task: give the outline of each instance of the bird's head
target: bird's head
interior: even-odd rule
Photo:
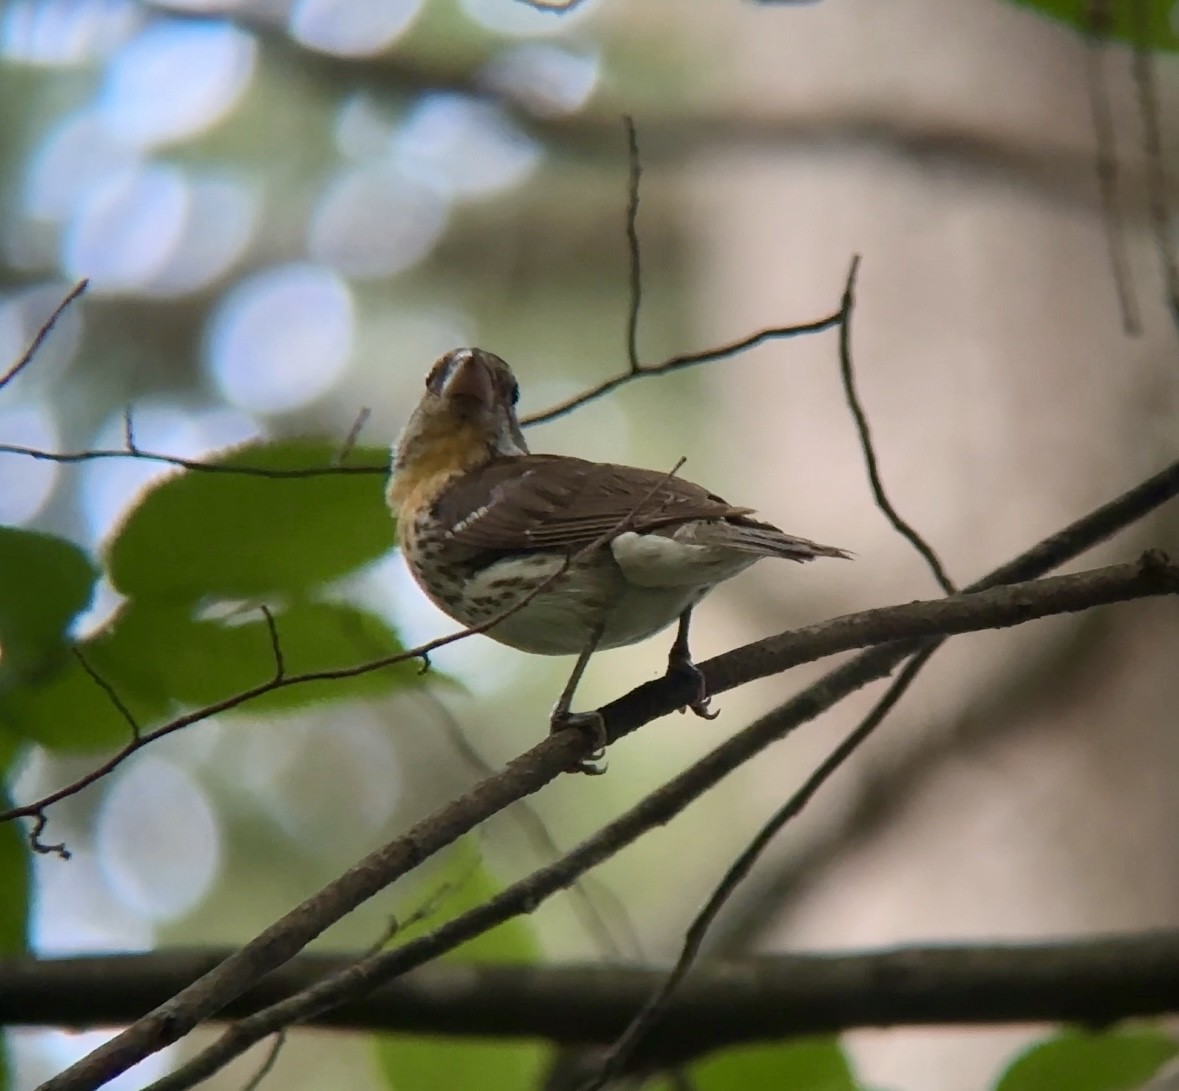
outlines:
[[[426,389],[395,444],[390,499],[396,506],[427,482],[441,481],[498,457],[527,454],[527,448],[515,411],[519,387],[509,365],[496,355],[478,348],[462,348],[449,351],[437,360],[426,377]]]

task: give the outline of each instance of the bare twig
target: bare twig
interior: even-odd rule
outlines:
[[[62,464],[71,464],[112,459],[134,459],[182,468],[193,472],[278,479],[295,479],[345,475],[384,475],[389,473],[388,465],[333,465],[317,467],[275,468],[225,465],[143,450],[137,447],[133,449],[95,449],[71,452],[54,452],[18,444],[0,443],[0,454],[20,455],[39,461],[47,461]]]
[[[1162,146],[1158,91],[1152,54],[1149,43],[1150,10],[1148,0],[1131,0],[1134,29],[1132,67],[1143,134],[1142,148],[1144,156],[1148,208],[1168,305],[1173,322],[1179,325],[1179,266],[1176,261],[1172,223],[1168,205],[1169,179]]]
[[[87,290],[90,281],[84,278],[76,283],[50,315],[40,327],[23,355],[0,376],[0,391],[13,381],[33,360],[44,342],[66,309]]]
[[[619,943],[595,900],[596,896],[608,901],[613,917],[625,928],[629,957],[641,957],[642,953],[635,927],[622,900],[605,883],[594,883],[594,894],[590,890],[591,877],[586,877],[570,886],[575,911],[588,935],[593,939],[601,953],[613,959],[624,958],[623,946]],[[465,762],[482,778],[494,776],[496,771],[473,744],[456,717],[437,694],[430,688],[415,690],[415,696],[428,705],[440,719],[451,745]],[[516,821],[541,859],[550,861],[560,858],[561,852],[551,832],[538,811],[525,799],[508,811]]]
[[[921,794],[922,787],[952,758],[964,758],[1019,732],[1038,709],[1058,700],[1101,665],[1109,654],[1108,638],[1117,629],[1110,616],[1092,612],[1079,618],[1064,640],[1050,642],[1040,653],[1023,657],[997,688],[981,701],[971,701],[952,724],[932,735],[919,732],[920,742],[857,772],[853,800],[821,832],[799,844],[772,868],[762,868],[742,884],[740,903],[731,902],[711,931],[711,953],[716,957],[733,956],[755,948],[771,919],[779,919],[830,871],[864,847]]]
[[[123,410],[123,421],[124,445],[127,453],[132,456],[139,457],[141,453],[137,445],[135,437],[132,406],[128,403]]]
[[[361,432],[371,416],[371,407],[362,407],[359,411],[348,432],[334,460],[335,465],[341,465],[348,458],[358,441]]]
[[[856,390],[851,349],[851,316],[854,309],[856,279],[860,257],[855,254],[850,265],[841,307],[841,320],[839,324],[839,343],[840,371],[846,398],[857,428],[875,502],[894,528],[910,543],[925,560],[942,590],[948,595],[953,594],[957,588],[946,572],[936,552],[915,529],[912,525],[903,519],[887,497],[879,471],[868,422]]]
[[[28,841],[32,850],[38,854],[59,856],[63,860],[69,860],[72,854],[63,842],[55,843],[46,843],[41,840],[41,836],[49,820],[43,810],[35,810],[30,815],[33,819],[33,824],[28,834]]]
[[[263,616],[267,630],[275,667],[275,671],[271,681],[275,683],[282,682],[286,676],[284,657],[275,619],[273,613],[268,605],[260,604],[259,609]]]
[[[935,649],[927,648],[916,654],[861,723],[832,751],[782,807],[775,812],[730,866],[689,927],[679,956],[672,969],[619,1036],[602,1059],[594,1076],[583,1084],[579,1091],[597,1091],[624,1071],[660,1019],[666,1015],[673,996],[698,958],[708,931],[723,907],[783,826],[799,814],[820,788],[872,733],[909,687]]]
[[[1094,162],[1109,266],[1118,301],[1123,330],[1129,336],[1141,335],[1141,320],[1126,248],[1125,219],[1121,205],[1121,181],[1115,129],[1105,66],[1106,54],[1103,40],[1110,20],[1110,0],[1090,0],[1088,7],[1088,38],[1085,49],[1085,80],[1094,135]]]
[[[261,1066],[243,1086],[242,1091],[257,1091],[262,1082],[273,1069],[280,1053],[286,1042],[289,1028],[283,1028],[274,1035],[274,1039]]]
[[[629,306],[626,330],[626,349],[630,374],[634,375],[642,371],[638,351],[638,326],[642,295],[641,252],[637,230],[637,218],[642,170],[635,125],[632,117],[626,115],[623,119],[627,138],[628,160],[628,199],[626,215],[626,235],[629,260]]]
[[[667,822],[745,760],[805,721],[812,720],[848,694],[889,672],[915,646],[873,648],[833,671],[711,752],[551,865],[513,884],[489,901],[396,950],[365,959],[323,979],[302,992],[242,1020],[152,1091],[180,1091],[197,1083],[275,1029],[368,993],[372,988],[429,961],[514,916],[534,910],[538,904],[655,826]],[[1036,576],[1075,557],[1179,494],[1179,462],[1174,464],[1044,540],[973,585],[979,589]],[[138,1040],[126,1051],[129,1059],[98,1058],[75,1065],[77,1080],[49,1085],[47,1091],[94,1086],[95,1071],[118,1070],[137,1056],[162,1046],[154,1044],[162,1029],[157,1020],[168,1011],[160,1008],[156,1023],[126,1031]],[[608,728],[616,726],[626,712],[630,695],[602,709]],[[549,737],[538,749],[558,745],[569,732]]]
[[[835,328],[842,321],[842,310],[807,323],[766,328],[744,338],[704,351],[673,356],[658,364],[644,365],[637,371],[628,370],[605,380],[583,392],[542,411],[523,418],[521,424],[526,427],[554,420],[631,382],[643,378],[672,372],[689,367],[728,359],[763,343],[776,340],[787,339],[821,332]]]
[[[138,721],[112,685],[96,671],[79,648],[75,647],[71,649],[73,656],[85,672],[105,694],[109,701],[129,727],[133,740],[139,740],[142,733]]]

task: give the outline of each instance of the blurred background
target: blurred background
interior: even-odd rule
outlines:
[[[750,0],[586,1],[562,16],[503,0],[0,0],[0,370],[17,356],[75,279],[90,277],[90,292],[60,320],[32,368],[0,393],[0,441],[62,451],[121,445],[127,405],[141,448],[195,457],[251,437],[314,434],[342,440],[365,407],[364,443],[391,442],[442,350],[475,343],[508,358],[521,378],[523,411],[537,411],[625,367],[627,156],[621,114],[635,116],[644,170],[639,226],[645,280],[639,344],[646,363],[836,311],[851,255],[864,256],[852,337],[860,385],[890,496],[964,584],[1176,457],[1179,371],[1149,219],[1129,52],[1103,51],[1125,190],[1123,236],[1141,329],[1125,333],[1098,196],[1085,41],[1066,28],[998,0],[754,4]],[[958,638],[938,656],[877,737],[785,835],[721,920],[713,950],[845,948],[919,940],[1050,936],[1179,924],[1179,620],[1165,604],[1145,602],[1006,632]],[[38,858],[35,946],[46,953],[242,941],[369,850],[482,775],[456,734],[494,767],[539,738],[569,662],[526,656],[477,636],[435,656],[443,681],[397,697],[271,720],[222,718],[156,744],[52,816],[74,859]],[[854,564],[760,565],[708,599],[694,624],[696,658],[832,614],[937,594],[927,570],[873,506],[830,334],[762,346],[737,359],[642,382],[528,434],[532,448],[668,469],[686,455],[685,474],[794,533],[854,550]],[[605,866],[591,889],[617,939],[609,951],[563,899],[541,908],[535,924],[551,958],[670,958],[700,902],[746,839],[879,694],[870,690],[763,756],[683,816]],[[613,748],[606,778],[563,778],[534,801],[558,846],[569,846],[820,672],[799,670],[718,698],[721,719],[667,718]],[[125,459],[66,467],[0,454],[0,522],[61,533],[96,551],[157,468]],[[1031,1030],[858,1032],[848,1039],[864,1080],[914,1091],[963,1091],[983,1084]],[[366,1039],[300,1031],[270,1077],[284,1087],[381,1087]],[[410,643],[451,631],[391,557],[358,576],[354,590]],[[594,658],[580,700],[596,704],[662,672],[670,637]],[[18,1087],[30,1087],[94,1045],[97,1036],[23,1031],[12,1036]],[[428,875],[376,900],[325,938],[335,948],[372,944],[390,914],[429,894]],[[510,814],[486,828],[483,851],[504,883],[546,860]],[[13,792],[26,799],[89,768],[93,756],[31,753]],[[1082,568],[1179,539],[1174,507],[1083,559]],[[1168,170],[1179,82],[1166,59],[1158,68]],[[118,1086],[138,1086],[176,1057],[162,1055]],[[102,625],[114,593],[99,594],[83,624]],[[239,1087],[246,1061],[209,1086]]]

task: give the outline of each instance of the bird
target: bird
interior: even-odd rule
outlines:
[[[593,653],[639,642],[676,623],[667,673],[689,675],[697,691],[688,709],[712,719],[704,679],[689,653],[689,627],[693,608],[714,587],[768,556],[803,562],[820,557],[848,558],[848,551],[793,536],[753,517],[753,508],[738,506],[673,473],[529,451],[516,411],[520,388],[511,368],[501,357],[480,348],[455,348],[439,357],[426,376],[425,390],[394,445],[386,499],[397,520],[398,546],[416,583],[443,612],[466,627],[487,626],[486,636],[535,655],[577,655],[576,665],[550,716],[551,732],[575,726],[591,735],[593,754],[579,769],[601,773],[606,729],[599,713],[571,713],[574,692]]]

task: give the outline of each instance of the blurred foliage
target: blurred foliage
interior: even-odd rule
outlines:
[[[381,473],[283,477],[187,472],[164,479],[144,495],[111,540],[105,558],[112,581],[128,597],[111,621],[68,651],[63,634],[90,598],[97,570],[74,545],[47,536],[9,529],[0,534],[4,609],[0,616],[5,672],[0,677],[0,722],[10,734],[53,748],[99,749],[130,738],[129,715],[141,729],[182,710],[221,702],[275,679],[278,665],[270,631],[256,604],[271,598],[277,650],[286,676],[352,667],[405,650],[387,622],[355,606],[322,600],[334,580],[386,553],[393,546],[394,524],[383,502]],[[248,702],[241,711],[255,713],[302,708],[313,702],[383,694],[420,677],[415,663],[354,676],[286,687]],[[216,465],[298,471],[331,465],[328,445],[301,441],[250,445],[214,460]],[[358,465],[380,466],[381,451],[355,451]],[[106,695],[91,672],[110,688]]]
[[[0,956],[24,951],[27,946],[30,896],[29,855],[21,829],[14,823],[0,825],[0,891],[4,892],[0,900]],[[10,1091],[7,1041],[0,1034],[0,1091]],[[9,806],[9,800],[5,793],[0,792],[0,807]]]
[[[996,1091],[1127,1091],[1140,1086],[1179,1051],[1179,1044],[1169,1035],[1145,1027],[1127,1028],[1100,1033],[1070,1030],[1033,1046],[1017,1058],[1003,1074],[996,1085]]]
[[[1174,18],[1174,6],[1171,0],[1039,0],[1009,0],[1017,6],[1029,8],[1071,26],[1088,36],[1121,42],[1149,49],[1173,52],[1179,49],[1179,39]]]
[[[113,584],[122,593],[137,599],[174,603],[281,595],[300,597],[388,552],[395,545],[395,526],[383,499],[388,453],[384,448],[363,448],[351,451],[343,467],[371,467],[374,473],[326,473],[321,476],[278,477],[200,472],[176,475],[151,490],[130,512],[106,550],[106,562]],[[293,440],[280,443],[251,443],[208,461],[217,466],[296,472],[306,469],[333,469],[338,451],[326,442]]]
[[[454,1088],[475,1087],[509,1091],[536,1086],[552,1049],[540,1042],[495,1043],[436,1038],[385,1035],[377,1037],[376,1048],[379,1066],[394,1091],[449,1091]],[[433,893],[426,906],[411,910],[406,926],[395,933],[395,945],[483,903],[503,888],[484,865],[472,836],[455,845],[433,877]],[[450,962],[533,964],[541,959],[540,944],[527,917],[516,916],[443,957]]]
[[[62,660],[68,641],[67,634],[70,623],[90,602],[97,573],[94,565],[76,545],[48,535],[16,528],[0,527],[0,646],[4,649],[0,663],[0,696],[19,681],[35,676],[56,660]]]
[[[809,1039],[727,1050],[695,1065],[690,1069],[693,1086],[699,1091],[776,1091],[785,1088],[804,1088],[808,1091],[856,1091],[860,1086],[837,1037]]]

